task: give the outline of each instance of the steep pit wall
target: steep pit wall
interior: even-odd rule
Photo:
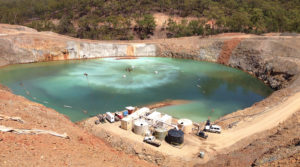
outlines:
[[[138,56],[156,56],[156,49],[155,45],[151,44],[118,44],[104,43],[82,42],[75,40],[62,40],[55,41],[55,39],[47,38],[33,39],[27,36],[8,36],[4,38],[0,38],[0,49],[2,52],[0,55],[0,66],[8,65],[11,64],[28,63],[46,61],[62,60],[79,59],[97,58],[106,57],[115,57]],[[42,47],[41,45],[47,45]]]
[[[262,80],[276,90],[288,87],[290,85],[298,86],[299,82],[298,80],[294,85],[293,83],[298,79],[298,75],[300,70],[300,46],[298,46],[300,42],[300,37],[266,37],[255,36],[248,38],[239,37],[227,38],[205,38],[201,39],[190,48],[181,48],[172,42],[169,44],[158,44],[160,52],[159,56],[190,59],[201,61],[208,61],[226,65],[229,66],[240,69],[249,73]]]
[[[98,58],[103,57],[114,57],[137,56],[156,56],[157,53],[155,44],[135,43],[107,42],[94,41],[88,40],[81,40],[60,35],[48,32],[40,33],[28,28],[27,29],[19,26],[21,28],[16,28],[16,26],[11,26],[7,25],[1,26],[0,24],[0,34],[2,34],[0,37],[0,66],[3,66],[11,64],[28,63],[46,61],[62,60],[77,59]]]
[[[22,26],[4,25],[0,25],[0,60],[0,66],[12,64],[59,60],[80,59],[107,57],[157,56],[182,58],[203,61],[215,62],[243,70],[253,75],[262,80],[276,90],[285,88],[295,80],[299,71],[300,37],[289,37],[275,36],[271,37],[255,36],[248,36],[242,35],[207,38],[191,37],[187,38],[171,39],[148,41],[138,41],[134,42],[126,41],[114,41],[110,42],[83,40],[68,37],[49,32],[38,32],[32,29]]]
[[[243,70],[262,80],[276,90],[272,95],[262,101],[256,103],[248,108],[231,113],[220,118],[214,122],[222,127],[224,133],[235,131],[246,123],[249,127],[251,121],[255,125],[259,122],[257,118],[261,116],[265,118],[268,114],[272,114],[272,119],[278,119],[275,115],[279,106],[295,95],[300,89],[300,37],[282,37],[278,36],[270,37],[257,36],[247,37],[220,38],[203,38],[193,42],[193,38],[183,38],[181,43],[170,41],[158,45],[161,56],[192,59],[203,61],[208,61],[222,64]],[[294,106],[298,111],[288,117],[285,122],[281,121],[277,121],[273,128],[259,132],[259,129],[264,127],[270,121],[262,119],[263,125],[252,134],[247,137],[237,140],[229,147],[217,151],[216,156],[210,157],[209,161],[203,162],[197,162],[196,166],[252,166],[271,163],[279,163],[276,161],[286,161],[288,166],[293,166],[299,162],[299,151],[294,151],[299,150],[299,146],[293,144],[291,141],[299,142],[299,133],[295,133],[295,129],[299,128],[299,106]],[[219,142],[212,142],[212,149]],[[188,47],[182,47],[185,42]],[[290,123],[291,129],[286,125]],[[285,113],[291,110],[284,110]],[[189,43],[194,43],[190,47]]]

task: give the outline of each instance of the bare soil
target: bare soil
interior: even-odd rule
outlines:
[[[116,148],[121,148],[124,150],[131,150],[126,153],[132,154],[145,154],[149,156],[144,157],[144,159],[155,163],[158,155],[166,158],[160,159],[159,165],[173,166],[175,163],[179,166],[206,164],[204,166],[211,163],[211,166],[233,166],[237,165],[248,166],[255,163],[255,158],[259,158],[258,155],[263,156],[266,151],[274,149],[279,146],[283,146],[281,150],[287,149],[285,146],[289,144],[294,145],[300,142],[300,134],[297,133],[300,127],[299,115],[300,111],[300,92],[287,98],[272,108],[266,108],[262,106],[257,106],[246,109],[247,111],[252,110],[252,114],[240,117],[234,127],[227,128],[226,124],[220,120],[218,122],[224,129],[221,134],[217,134],[209,133],[208,139],[202,140],[194,134],[185,134],[185,140],[184,144],[180,149],[172,146],[165,142],[163,142],[161,147],[157,148],[143,143],[143,137],[137,135],[132,132],[124,130],[120,128],[120,122],[110,124],[110,123],[95,125],[96,117],[88,119],[82,122],[81,126],[97,136],[104,139]],[[230,157],[229,155],[234,154],[234,155],[244,151],[245,149],[259,138],[258,136],[263,137],[262,141],[268,143],[268,148],[262,144],[258,147],[249,147],[252,149],[257,149],[254,154],[250,154],[250,151],[245,154],[239,154],[239,157],[244,157],[235,161],[235,157]],[[267,135],[274,135],[274,129],[280,128],[286,135],[277,134],[278,138],[284,139],[285,137],[289,140],[284,141],[272,139],[274,138]],[[205,151],[205,158],[201,160],[198,156],[200,151]],[[300,151],[300,147],[294,150],[290,155],[292,155]],[[143,152],[141,153],[135,150],[143,150]],[[221,156],[228,156],[228,158],[224,158]],[[237,113],[242,115],[242,111]],[[280,155],[278,159],[283,158]],[[224,161],[220,161],[220,159],[224,159]],[[281,124],[284,122],[284,126]],[[286,130],[287,127],[289,131]]]
[[[227,65],[229,61],[230,57],[231,56],[233,51],[237,46],[240,43],[241,39],[242,38],[234,38],[230,40],[224,42],[222,49],[222,50],[218,59],[218,62],[221,64],[225,64]]]
[[[37,135],[30,135],[16,134],[8,132],[0,132],[0,166],[82,166],[152,166],[156,166],[145,161],[139,159],[135,156],[126,155],[126,154],[113,148],[101,139],[94,136],[78,127],[61,114],[40,104],[32,102],[22,97],[14,95],[6,90],[0,89],[0,113],[4,115],[21,117],[26,122],[22,124],[19,122],[8,120],[0,120],[1,125],[9,127],[25,129],[36,129],[51,130],[61,134],[66,132],[70,139],[66,139],[45,134]]]
[[[277,126],[271,129],[258,133],[243,141],[238,142],[237,145],[243,144],[245,146],[233,151],[217,155],[211,160],[205,164],[200,164],[194,165],[198,167],[215,166],[290,166],[295,167],[300,164],[300,136],[299,132],[300,128],[300,110],[299,110],[286,120],[287,121],[282,122]],[[251,140],[251,142],[247,142],[247,140]],[[269,122],[265,122],[266,124]]]
[[[152,104],[147,105],[145,106],[151,109],[164,107],[174,105],[186,104],[191,102],[193,101],[185,100],[166,100],[164,101]]]

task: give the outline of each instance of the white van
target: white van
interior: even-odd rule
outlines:
[[[206,125],[204,129],[204,131],[216,133],[221,133],[221,127],[217,125]]]
[[[115,122],[114,115],[112,113],[108,112],[106,112],[106,119],[111,123]]]

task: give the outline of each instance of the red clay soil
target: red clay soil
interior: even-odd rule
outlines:
[[[130,59],[138,59],[138,57],[130,56],[123,56],[125,57],[120,57],[114,58],[117,60]]]
[[[121,166],[126,166],[130,167],[137,166],[156,166],[145,161],[139,159],[135,156],[129,156],[124,153],[117,151],[100,139],[86,132],[78,127],[61,114],[40,104],[32,102],[20,96],[14,95],[6,90],[0,88],[0,114],[10,116],[20,117],[26,122],[24,123],[8,120],[0,120],[0,125],[10,127],[24,129],[35,129],[51,130],[62,134],[66,132],[70,139],[66,139],[45,134],[35,135],[16,134],[9,132],[0,132],[0,166],[53,166]]]
[[[219,56],[217,61],[222,64],[228,65],[230,58],[231,55],[233,51],[238,45],[242,39],[240,38],[235,38],[228,40],[224,42],[221,53],[220,52],[220,56]]]

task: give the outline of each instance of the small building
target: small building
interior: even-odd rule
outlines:
[[[156,111],[154,111],[154,112],[147,116],[146,117],[146,118],[151,125],[154,125],[161,117],[161,113]]]
[[[157,125],[162,128],[167,128],[169,124],[170,126],[172,122],[172,116],[166,114],[158,120],[158,124]]]
[[[146,107],[144,107],[140,109],[129,115],[128,117],[132,118],[132,120],[138,119],[139,117],[144,116],[151,111],[150,110],[150,109]]]
[[[131,114],[135,111],[135,107],[129,106],[125,108],[127,109],[125,110],[127,110],[129,114]]]
[[[139,116],[143,116],[150,112],[150,109],[146,107],[144,107],[136,111],[136,112]]]
[[[122,119],[121,122],[121,128],[125,130],[132,130],[132,119],[128,117],[126,117]]]

